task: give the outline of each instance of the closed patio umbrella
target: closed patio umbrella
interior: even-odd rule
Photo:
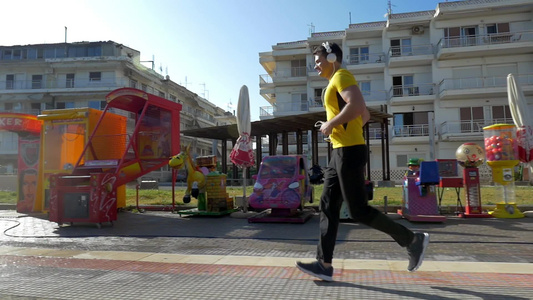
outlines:
[[[508,99],[511,113],[515,124],[517,128],[517,138],[519,153],[519,158],[521,162],[529,164],[530,168],[530,176],[533,175],[533,122],[532,117],[529,113],[529,111],[525,97],[513,74],[508,74],[507,83]]]
[[[231,152],[230,157],[231,161],[238,167],[243,169],[243,208],[246,213],[247,211],[246,188],[246,169],[255,164],[251,140],[250,136],[251,126],[249,102],[249,94],[247,86],[243,85],[240,90],[237,109],[237,125],[239,133],[239,137],[234,147]]]

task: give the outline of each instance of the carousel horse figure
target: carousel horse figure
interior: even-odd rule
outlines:
[[[190,144],[186,149],[178,154],[171,157],[168,164],[171,168],[176,169],[180,169],[185,166],[187,171],[187,188],[183,200],[184,203],[190,203],[191,199],[191,195],[199,200],[198,210],[203,210],[201,206],[205,206],[205,203],[200,204],[201,200],[200,198],[205,198],[205,192],[206,180],[205,173],[200,169],[196,166],[190,155]],[[205,199],[201,199],[205,201]]]

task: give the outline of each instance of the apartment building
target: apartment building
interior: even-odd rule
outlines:
[[[368,106],[393,115],[388,128],[389,135],[391,179],[398,181],[403,177],[408,160],[415,157],[427,160],[455,158],[455,151],[464,142],[475,142],[483,146],[483,127],[499,123],[513,123],[508,104],[506,78],[509,73],[513,73],[524,91],[531,113],[533,113],[533,3],[529,0],[475,0],[438,3],[436,10],[391,14],[383,21],[355,24],[339,31],[313,33],[305,40],[279,43],[272,46],[272,51],[259,53],[260,63],[268,74],[260,75],[260,93],[272,106],[260,108],[260,119],[323,110],[321,95],[328,82],[314,71],[313,49],[326,41],[338,43],[343,49],[344,67],[354,74]],[[381,135],[385,134],[377,124],[370,124],[371,177],[381,179],[382,159]],[[325,166],[327,159],[327,147],[324,142],[319,149],[320,165]],[[490,169],[485,165],[480,168],[482,179],[490,179]]]
[[[181,129],[190,129],[232,124],[236,123],[235,116],[173,81],[141,63],[141,52],[113,41],[102,41],[100,42],[87,42],[0,46],[0,111],[24,113],[38,115],[42,110],[87,107],[103,110],[106,104],[105,97],[109,92],[121,87],[133,87],[182,104],[181,121]],[[0,173],[16,173],[18,147],[16,133],[0,132]],[[206,139],[186,137],[181,135],[181,145],[192,145],[192,153],[199,156],[215,154],[221,157],[221,145]],[[162,172],[163,180],[170,178],[170,172]],[[135,123],[130,119],[130,125]]]

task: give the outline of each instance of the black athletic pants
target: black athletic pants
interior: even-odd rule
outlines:
[[[412,231],[395,222],[375,208],[368,205],[364,174],[364,169],[367,162],[367,145],[357,145],[333,149],[330,161],[325,173],[324,189],[320,201],[320,235],[317,254],[317,259],[331,264],[337,235],[341,205],[345,199],[352,217],[356,221],[388,234],[402,247],[406,247],[413,239],[414,235]]]

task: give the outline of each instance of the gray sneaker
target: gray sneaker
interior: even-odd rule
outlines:
[[[426,249],[429,243],[429,233],[415,233],[414,239],[408,247],[407,245],[407,251],[409,256],[409,260],[408,271],[413,272],[417,270],[421,265],[423,261]]]
[[[333,273],[333,267],[325,268],[321,263],[317,261],[310,263],[303,263],[299,261],[296,264],[297,268],[303,272],[310,275],[318,278],[325,281],[333,281],[332,277]]]

